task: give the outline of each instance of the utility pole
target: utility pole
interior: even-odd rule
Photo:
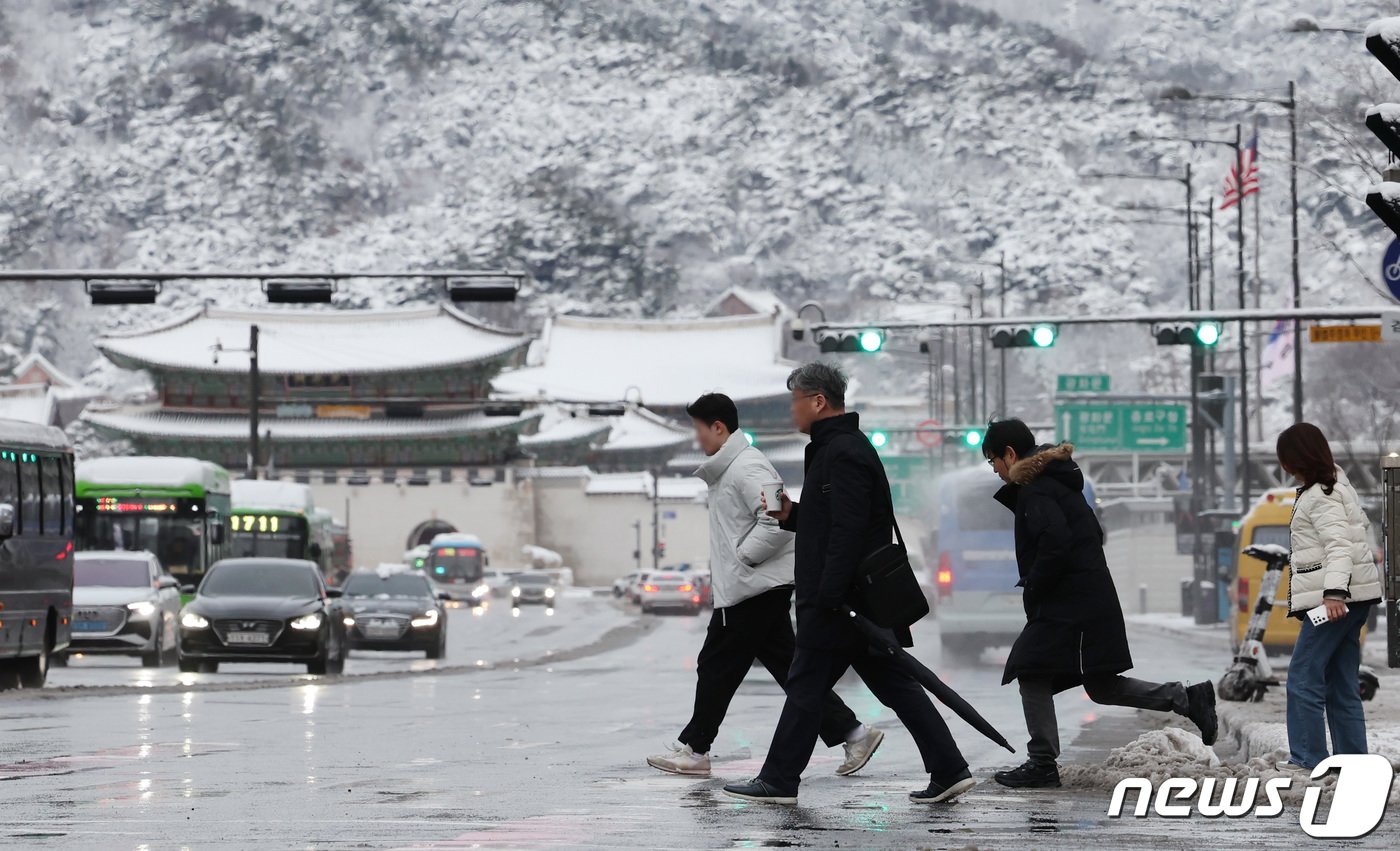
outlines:
[[[259,326],[253,323],[250,327],[249,359],[250,363],[250,407],[249,411],[250,431],[250,451],[248,461],[248,478],[258,479],[258,465],[260,457],[259,428],[260,388],[259,355]]]
[[[1291,254],[1293,308],[1301,308],[1301,284],[1299,254],[1299,212],[1298,189],[1297,114],[1296,83],[1290,80],[1286,105],[1288,111],[1290,132],[1290,186],[1292,215]],[[1301,322],[1295,318],[1292,323],[1293,353],[1293,422],[1303,422],[1303,399]]]
[[[660,566],[659,508],[659,476],[657,471],[651,471],[652,483],[651,494],[652,510],[652,554],[653,570],[659,570]]]

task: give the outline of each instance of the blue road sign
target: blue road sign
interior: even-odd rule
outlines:
[[[1394,299],[1400,302],[1400,239],[1395,239],[1390,243],[1384,255],[1382,265],[1382,278]]]

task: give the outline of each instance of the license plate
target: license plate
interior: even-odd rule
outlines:
[[[98,632],[107,630],[107,626],[104,622],[98,621],[73,621],[72,624],[73,631],[80,632]]]
[[[266,633],[256,632],[229,632],[226,639],[229,644],[260,645],[266,645],[270,643],[270,635]]]
[[[370,638],[397,638],[399,633],[398,627],[391,625],[369,624],[365,630],[366,636]]]

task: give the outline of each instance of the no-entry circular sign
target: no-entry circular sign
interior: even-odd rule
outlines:
[[[935,419],[928,419],[919,424],[917,434],[917,438],[920,443],[926,447],[938,447],[943,441],[943,436],[941,431],[936,430],[941,427],[941,423]]]

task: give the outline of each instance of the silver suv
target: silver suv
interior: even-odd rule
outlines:
[[[142,551],[82,551],[75,554],[72,627],[69,653],[134,655],[140,657],[144,667],[161,667],[174,661],[176,649],[175,629],[181,606],[179,582],[164,571],[155,555]]]

